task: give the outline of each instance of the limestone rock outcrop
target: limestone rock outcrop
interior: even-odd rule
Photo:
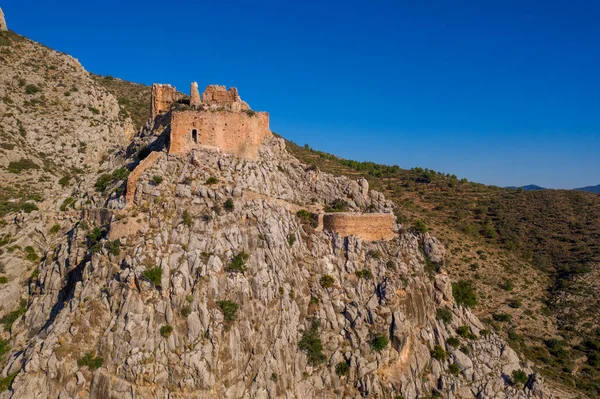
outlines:
[[[344,201],[350,212],[391,212],[395,206],[379,193],[365,192],[365,183],[333,176],[303,165],[286,151],[283,140],[272,137],[261,145],[258,159],[252,160],[207,149],[194,150],[190,155],[159,157],[137,176],[133,206],[106,215],[89,213],[83,220],[64,221],[64,234],[40,264],[38,276],[31,282],[32,297],[25,313],[12,327],[13,342],[24,349],[11,353],[1,376],[16,375],[11,386],[0,398],[41,397],[50,398],[105,397],[192,398],[391,397],[420,398],[438,394],[445,398],[509,398],[548,397],[539,378],[496,334],[488,331],[470,311],[454,303],[450,279],[442,272],[430,279],[426,271],[422,237],[394,224],[394,236],[389,240],[366,242],[355,236],[316,230],[302,211],[319,213],[329,204]],[[526,388],[512,383],[509,376],[517,368],[532,376]],[[92,227],[110,232],[90,240]],[[450,336],[460,341],[460,349],[448,343]],[[448,317],[437,318],[437,309],[445,309]],[[468,329],[469,335],[456,334],[459,327]]]

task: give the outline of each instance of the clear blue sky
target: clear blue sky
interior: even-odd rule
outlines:
[[[441,1],[174,1],[105,1],[101,2],[1,0],[10,29],[75,57],[90,71],[142,83],[172,83],[187,94],[191,80],[202,86],[213,83],[239,87],[241,96],[255,109],[270,111],[272,130],[295,142],[352,159],[400,165],[404,167],[423,166],[475,181],[503,186],[535,183],[546,187],[569,188],[600,183],[600,1],[455,0]]]

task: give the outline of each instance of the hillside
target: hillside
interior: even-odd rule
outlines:
[[[167,157],[165,125],[148,123],[149,87],[87,73],[76,60],[10,32],[0,32],[0,79],[2,143],[0,245],[2,317],[0,397],[233,397],[552,398],[594,397],[600,395],[600,331],[597,318],[599,293],[600,197],[589,193],[547,190],[527,192],[480,185],[426,169],[403,170],[397,167],[345,160],[271,136],[261,144],[258,159],[244,159],[209,148]],[[325,211],[395,213],[391,240],[366,241],[316,227],[314,216]],[[136,176],[131,203],[125,204],[125,180],[152,150],[155,163]]]

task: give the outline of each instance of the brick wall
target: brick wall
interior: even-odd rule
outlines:
[[[323,215],[323,229],[335,232],[343,236],[355,235],[365,241],[388,240],[394,238],[393,226],[394,218],[394,214],[382,213],[369,213],[365,214],[355,213],[327,213]]]
[[[265,112],[256,112],[252,117],[244,112],[212,111],[172,111],[171,118],[171,126],[169,150],[169,154],[177,154],[186,153],[195,148],[209,147],[218,148],[227,153],[250,158],[256,158],[259,146],[265,138],[273,135],[269,129],[269,115]]]

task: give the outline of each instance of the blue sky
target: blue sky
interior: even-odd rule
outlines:
[[[170,83],[187,93],[190,81],[198,81],[200,88],[212,83],[238,87],[241,95],[254,109],[270,111],[272,130],[295,142],[347,158],[393,164],[408,168],[419,165],[479,182],[503,186],[535,183],[546,187],[567,188],[600,184],[600,1],[571,1],[376,1],[183,1],[171,2],[145,1],[61,2],[7,0],[1,2],[10,29],[77,58],[89,71],[142,83]]]

